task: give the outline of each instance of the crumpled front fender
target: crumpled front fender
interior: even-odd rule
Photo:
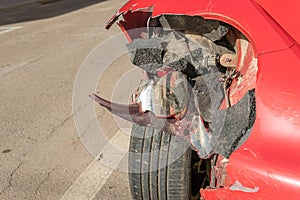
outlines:
[[[134,13],[138,11],[147,13],[151,13],[151,17],[154,18],[163,14],[185,15],[196,16],[201,16],[207,19],[220,20],[233,26],[243,33],[251,42],[254,46],[255,56],[263,53],[276,51],[288,48],[294,44],[294,40],[262,9],[259,5],[251,0],[238,0],[240,1],[232,0],[190,0],[186,1],[178,0],[130,0],[110,19],[106,27],[109,28],[113,23],[117,21],[119,16],[123,15],[127,25],[124,29],[130,29],[143,27],[147,27],[146,21],[142,20],[141,23],[137,23],[138,21],[145,18],[145,16],[141,17],[140,15],[134,16]]]
[[[130,29],[147,27],[147,21],[149,17],[154,18],[164,14],[198,16],[208,19],[219,20],[229,24],[243,33],[253,45],[254,55],[258,60],[258,71],[255,94],[257,99],[256,104],[258,109],[256,114],[257,118],[252,131],[250,137],[243,146],[232,154],[226,168],[228,177],[226,180],[225,187],[217,189],[205,189],[200,192],[205,199],[284,199],[288,193],[290,199],[298,199],[300,182],[299,175],[299,152],[294,150],[299,146],[299,100],[298,78],[299,72],[299,46],[294,41],[258,4],[251,0],[190,0],[186,1],[176,0],[130,0],[108,21],[107,28],[117,21],[125,33]],[[125,20],[117,20],[122,15]],[[279,110],[282,106],[285,110]]]

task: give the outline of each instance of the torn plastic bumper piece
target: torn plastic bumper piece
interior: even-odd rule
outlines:
[[[110,102],[94,94],[89,96],[102,106],[106,108],[114,114],[126,120],[137,124],[141,126],[147,126],[155,128],[180,137],[188,141],[201,158],[206,158],[211,154],[212,148],[210,144],[211,138],[210,134],[206,129],[197,109],[195,106],[193,97],[191,95],[191,89],[188,82],[182,73],[175,71],[170,71],[155,81],[154,80],[142,81],[139,87],[133,95],[131,104],[127,105],[118,104]]]
[[[110,102],[94,94],[90,97],[92,98],[101,105],[105,107],[113,113],[131,122],[134,122],[140,125],[145,126],[151,126],[156,128],[159,127],[149,121],[153,121],[152,116],[163,121],[168,120],[173,120],[177,121],[181,119],[185,116],[187,112],[187,108],[190,100],[190,94],[191,88],[190,88],[185,76],[181,73],[176,71],[169,70],[169,68],[165,68],[166,73],[162,76],[155,80],[142,80],[139,86],[134,93],[132,97],[130,105],[123,105]],[[139,119],[143,116],[144,120]]]
[[[191,116],[189,112],[183,119],[167,118],[163,118],[157,117],[152,111],[141,112],[138,104],[123,105],[110,102],[100,97],[95,94],[89,96],[102,106],[106,108],[114,114],[130,122],[138,124],[142,126],[147,126],[159,129],[168,133],[174,135],[178,136],[186,140],[191,144],[191,148],[195,150],[201,158],[206,158],[210,156],[212,152],[212,148],[210,144],[210,134],[206,131],[204,126],[201,120],[200,116]]]
[[[132,97],[131,103],[127,105],[118,104],[110,102],[94,94],[90,96],[98,103],[106,108],[114,114],[126,120],[137,124],[141,126],[148,126],[182,138],[186,140],[191,144],[191,148],[197,152],[200,158],[208,158],[214,153],[220,154],[228,158],[234,150],[240,146],[247,138],[250,132],[255,119],[255,99],[254,90],[250,91],[235,105],[225,110],[221,110],[214,108],[211,112],[207,112],[211,119],[211,122],[204,122],[203,113],[202,111],[207,104],[198,104],[202,101],[207,102],[204,97],[195,95],[186,78],[181,72],[171,70],[161,77],[154,79],[143,81],[135,92]],[[203,85],[198,83],[198,87],[206,87]]]

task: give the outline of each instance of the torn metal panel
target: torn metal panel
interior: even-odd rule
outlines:
[[[197,0],[182,1],[166,0],[162,1],[158,0],[149,0],[145,1],[137,0],[130,0],[114,15],[112,17],[107,24],[106,28],[109,28],[113,23],[117,21],[119,16],[141,11],[150,12],[153,19],[154,18],[164,14],[173,15],[177,15],[200,16],[206,19],[210,19],[222,21],[232,25],[243,33],[254,45],[255,56],[260,54],[289,48],[294,44],[294,40],[290,38],[282,28],[268,15],[254,2],[250,0],[242,0],[238,2],[235,0],[222,1],[216,0],[204,0],[200,2]],[[143,27],[147,27],[146,22]],[[125,23],[131,23],[131,20]],[[134,19],[139,21],[139,18]],[[132,23],[135,23],[133,19]]]
[[[220,64],[225,67],[234,68],[236,68],[238,63],[238,59],[236,54],[224,54],[220,56]]]
[[[142,38],[143,38],[143,34],[147,32],[147,24],[149,20],[151,17],[151,12],[147,9],[145,10],[144,10],[132,12],[128,11],[130,12],[123,14],[123,20],[118,21],[118,23],[117,23],[127,38],[128,41],[132,41],[133,39]]]
[[[257,60],[254,56],[254,52],[253,47],[245,37],[241,34],[236,31],[232,31],[227,35],[228,41],[234,41],[233,45],[237,54],[224,54],[220,56],[220,63],[228,67],[228,72],[235,70],[238,74],[233,78],[231,78],[230,87],[226,92],[229,100],[230,100],[229,104],[234,105],[239,102],[242,97],[250,90],[254,89],[256,87],[258,66],[257,65]],[[229,103],[224,101],[219,108],[223,109],[227,107]],[[231,62],[226,63],[226,60],[228,60]]]
[[[109,19],[105,28],[108,29],[116,22],[117,22],[118,18],[122,15],[124,19],[123,23],[126,23],[125,29],[128,30],[135,28],[146,27],[146,24],[144,20],[144,15],[147,15],[147,18],[149,18],[149,13],[151,13],[151,9],[153,5],[151,2],[147,2],[147,5],[143,5],[139,4],[135,9],[135,6],[131,3],[134,1],[129,1],[117,12]],[[135,13],[138,13],[138,15],[133,14]]]

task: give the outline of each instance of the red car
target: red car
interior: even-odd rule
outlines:
[[[130,0],[108,22],[107,29],[116,21],[127,38],[132,62],[147,72],[148,78],[137,90],[130,105],[119,105],[108,102],[94,95],[96,100],[116,114],[134,123],[130,142],[129,173],[132,199],[200,199],[256,199],[300,199],[300,33],[299,1],[235,0]]]

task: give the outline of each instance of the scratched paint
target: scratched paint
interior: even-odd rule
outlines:
[[[250,193],[257,192],[259,191],[259,187],[251,188],[246,187],[242,185],[239,181],[236,181],[231,187],[230,185],[230,190],[235,191],[241,191]]]

